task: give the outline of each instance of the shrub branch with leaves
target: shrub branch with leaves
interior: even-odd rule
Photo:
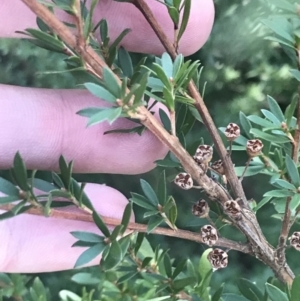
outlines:
[[[119,2],[129,2],[139,10],[148,22],[167,51],[149,65],[144,59],[134,69],[128,51],[117,46],[129,30],[124,30],[115,41],[111,43],[108,33],[109,24],[103,19],[95,27],[91,20],[97,0],[93,0],[89,10],[77,0],[41,4],[34,0],[21,0],[39,17],[40,30],[27,29],[26,33],[33,38],[32,42],[42,47],[63,53],[70,57],[75,68],[82,68],[96,78],[95,82],[84,83],[85,88],[97,97],[106,100],[111,106],[103,108],[85,108],[77,113],[88,118],[88,127],[107,120],[110,124],[120,117],[136,120],[138,130],[148,129],[171,151],[164,160],[157,161],[157,165],[165,167],[158,181],[158,189],[154,189],[144,180],[139,181],[144,195],[133,193],[121,220],[99,216],[84,192],[84,186],[72,179],[72,162],[68,164],[63,157],[59,158],[60,174],[52,173],[52,184],[35,177],[35,171],[28,178],[25,164],[18,152],[15,157],[11,175],[16,186],[4,179],[0,179],[0,189],[9,196],[1,200],[2,209],[8,211],[0,216],[2,220],[23,213],[94,222],[105,236],[77,231],[71,234],[78,240],[74,246],[88,247],[77,260],[76,267],[86,264],[102,253],[100,268],[106,271],[116,269],[124,275],[116,281],[119,293],[129,280],[140,274],[154,284],[156,289],[138,292],[138,286],[146,285],[137,281],[136,293],[139,300],[214,300],[241,300],[237,296],[223,293],[223,287],[211,297],[208,288],[212,271],[226,267],[230,258],[227,253],[232,249],[254,256],[272,269],[276,277],[286,285],[284,292],[270,283],[266,283],[266,295],[272,300],[298,300],[300,296],[296,288],[300,278],[295,277],[286,260],[287,240],[296,250],[300,249],[299,232],[289,233],[300,211],[299,143],[300,139],[300,99],[294,99],[284,113],[272,97],[268,96],[269,110],[262,110],[263,117],[240,114],[240,127],[232,122],[225,128],[217,129],[200,93],[199,81],[201,73],[199,61],[185,61],[183,56],[178,53],[181,38],[187,25],[192,1],[164,1],[174,25],[174,41],[169,40],[145,0],[131,0]],[[212,248],[205,251],[200,260],[200,272],[196,270],[188,259],[175,265],[168,253],[157,248],[145,257],[140,251],[141,246],[145,247],[146,241],[143,232],[176,237],[205,244]],[[172,180],[182,189],[201,189],[211,201],[199,200],[192,208],[193,214],[208,221],[197,233],[179,229],[175,226],[178,213],[175,199],[167,193],[167,172],[172,171]],[[278,8],[290,13],[288,20],[284,15],[262,21],[276,33],[272,40],[294,50],[299,62],[300,47],[298,29],[299,17],[295,6],[283,1]],[[285,204],[285,209],[276,215],[283,223],[277,247],[272,246],[266,239],[256,218],[256,212],[270,200]],[[191,128],[187,120],[183,120],[181,127],[178,123],[178,104],[185,105],[194,118],[203,122],[213,142],[213,146],[199,142],[196,149],[186,143],[185,137]],[[267,174],[275,190],[267,191],[258,205],[246,199],[242,184],[242,178],[259,173]],[[76,24],[75,34],[68,26],[57,19],[51,11],[53,5],[75,16]],[[244,281],[240,292],[249,300],[267,300],[262,293],[253,283]],[[220,229],[225,223],[237,228],[245,237],[244,244],[220,236]],[[149,218],[147,225],[130,222],[132,203],[145,209],[144,218]],[[168,107],[168,115],[163,109],[159,111],[161,122],[154,117],[145,100],[150,98]],[[235,167],[231,159],[232,151],[247,151],[248,160],[245,167]],[[82,214],[57,210],[56,206],[66,206],[71,203],[82,209]],[[218,207],[221,216],[214,221],[210,216],[210,206]],[[102,45],[98,45],[93,33],[100,27]],[[300,79],[300,63],[292,72],[296,79]],[[49,192],[41,196],[35,194],[34,187]],[[219,161],[211,163],[214,148],[219,156]],[[9,280],[3,273],[1,281],[8,284]],[[55,202],[56,197],[60,197],[69,202]],[[86,296],[79,300],[92,300],[92,296]],[[164,222],[169,228],[159,227]],[[34,283],[43,290],[43,284]],[[90,275],[90,283],[96,280]],[[23,201],[14,204],[20,197]]]

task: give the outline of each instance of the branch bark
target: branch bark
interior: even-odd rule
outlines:
[[[203,244],[205,244],[200,234],[193,232],[185,230],[174,230],[166,228],[161,227],[157,227],[150,233],[153,234],[162,235],[166,236],[179,238],[192,241]],[[85,212],[72,212],[64,211],[52,208],[49,217],[44,218],[55,218],[88,222],[95,223],[91,215]],[[248,244],[244,244],[240,243],[224,238],[220,237],[217,242],[215,246],[217,246],[233,250],[239,251],[247,254],[252,252]],[[137,231],[138,232],[148,233],[147,229],[147,225],[136,223],[130,222],[127,228],[127,232]],[[101,218],[107,226],[117,226],[121,224],[121,220],[102,216]],[[31,208],[22,214],[28,214],[40,216],[44,216],[42,209],[38,208]],[[8,204],[0,207],[1,210],[9,211],[13,209],[16,205]]]

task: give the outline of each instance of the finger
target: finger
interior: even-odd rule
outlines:
[[[94,18],[95,23],[103,18],[107,19],[109,26],[109,34],[112,41],[126,28],[130,28],[132,31],[123,40],[121,44],[129,51],[146,53],[150,53],[158,55],[164,52],[164,48],[154,32],[143,16],[134,5],[127,3],[122,3],[111,0],[106,1],[100,1],[95,13]],[[213,0],[192,0],[190,18],[185,32],[180,42],[179,51],[185,55],[189,55],[201,48],[208,38],[212,28],[214,19],[214,9]],[[0,28],[0,36],[14,36],[15,30],[23,30],[29,27],[36,27],[34,14],[30,12],[20,0],[2,0],[0,4],[0,19],[3,21]],[[174,41],[174,26],[169,16],[166,6],[155,0],[146,0],[154,15],[158,22],[162,27],[170,40]]]
[[[75,263],[78,258],[86,249],[81,247],[72,247],[76,240],[70,233],[73,231],[83,231],[101,234],[97,227],[92,223],[71,220],[52,218],[48,218],[41,216],[35,216],[27,214],[22,214],[13,218],[0,222],[0,239],[1,243],[0,252],[0,271],[10,273],[30,273],[47,272],[65,270],[74,268]],[[128,203],[127,199],[118,191],[107,186],[95,184],[87,184],[85,188],[85,192],[93,203],[96,210],[103,216],[121,219],[125,207]],[[91,262],[87,265],[94,265],[98,264],[100,260],[100,255]],[[133,214],[130,221],[134,221]]]
[[[29,169],[58,170],[59,157],[63,155],[67,161],[74,160],[74,172],[95,173],[106,173],[139,174],[150,170],[155,167],[154,161],[163,158],[167,152],[167,148],[150,132],[146,129],[141,136],[135,133],[120,133],[104,134],[107,130],[118,129],[129,129],[139,125],[123,118],[119,119],[110,126],[106,121],[86,129],[87,118],[75,114],[80,110],[89,107],[103,107],[109,104],[91,95],[87,90],[56,90],[24,88],[5,85],[0,85],[0,130],[0,169],[6,169],[12,166],[14,156],[18,150]],[[156,111],[161,105],[156,104]]]

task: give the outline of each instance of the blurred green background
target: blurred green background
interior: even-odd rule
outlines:
[[[207,44],[198,52],[190,58],[195,59],[200,59],[204,68],[201,85],[207,81],[205,96],[205,101],[217,126],[225,126],[230,122],[238,122],[238,117],[240,110],[246,114],[260,114],[260,109],[266,107],[266,95],[270,95],[275,98],[283,109],[289,104],[297,89],[297,81],[289,74],[289,69],[296,67],[294,63],[279,45],[263,39],[271,33],[259,22],[271,13],[267,0],[215,0],[216,12],[216,19],[212,34]],[[43,74],[43,72],[53,70],[64,70],[66,66],[62,56],[36,47],[26,41],[3,39],[0,42],[0,83],[32,87],[63,88],[74,88],[82,79],[80,74],[61,73],[57,74]],[[230,252],[229,267],[213,274],[212,289],[218,288],[221,283],[226,282],[225,291],[230,292],[238,290],[235,285],[238,278],[247,278],[261,285],[272,275],[271,271],[254,258],[235,252]],[[117,189],[130,198],[130,191],[140,192],[139,179],[144,178],[155,186],[157,177],[161,169],[157,169],[146,174],[135,176],[111,175],[77,175],[78,180],[92,182],[105,183]],[[198,230],[200,225],[206,222],[193,217],[191,213],[191,205],[201,197],[198,192],[188,192],[180,190],[170,183],[168,192],[173,194],[178,205],[180,214],[177,224],[178,228]],[[155,236],[148,236],[153,245],[159,244],[164,248],[169,248],[171,256],[177,259],[189,257],[196,260],[206,247],[201,245],[180,240]],[[43,281],[50,289],[54,300],[57,300],[57,292],[62,289],[77,291],[76,285],[69,280],[71,272],[60,272],[39,275]],[[259,220],[265,234],[273,245],[277,242],[280,229],[279,221],[269,217],[276,212],[271,204],[264,207],[258,215]],[[250,178],[246,178],[243,183],[248,199],[253,198],[259,203],[263,194],[269,187],[267,176],[255,176]],[[202,124],[196,123],[192,133],[210,145],[211,141]],[[289,261],[296,274],[300,274],[300,269],[295,251],[289,249],[288,254]],[[242,236],[234,229],[228,226],[222,229],[221,233],[225,236],[243,240]],[[246,154],[239,152],[234,152],[233,159],[237,166],[245,163],[247,159]],[[142,222],[142,213],[136,209],[137,221]]]

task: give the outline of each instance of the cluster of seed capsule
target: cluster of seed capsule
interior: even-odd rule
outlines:
[[[218,160],[212,163],[210,163],[213,157],[213,150],[212,146],[203,144],[204,145],[199,145],[193,157],[195,161],[202,169],[206,171],[208,167],[209,167],[221,176],[225,176],[225,169],[222,160]],[[208,258],[214,270],[227,267],[228,262],[228,255],[223,249],[215,248],[209,253]],[[204,225],[200,231],[203,242],[211,247],[216,244],[218,240],[218,231],[211,225]],[[175,178],[174,183],[183,189],[188,190],[193,188],[193,180],[191,175],[182,171]],[[236,219],[240,217],[241,213],[241,209],[237,201],[233,200],[228,200],[223,205],[223,210],[232,218]],[[246,149],[247,153],[250,159],[260,154],[264,144],[258,139],[247,140]],[[202,218],[208,217],[209,212],[209,208],[208,204],[204,199],[199,200],[193,205],[192,212],[195,216]],[[227,139],[231,143],[240,136],[240,129],[238,125],[234,123],[230,123],[226,128],[224,133]],[[298,235],[291,237],[291,242],[300,249],[300,232],[297,231]]]

